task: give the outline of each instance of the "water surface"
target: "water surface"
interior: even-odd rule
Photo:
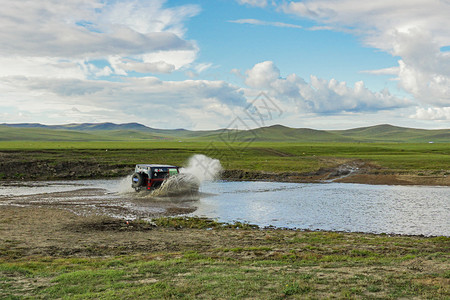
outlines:
[[[271,226],[315,230],[321,230],[420,235],[432,236],[437,235],[450,236],[450,188],[431,186],[394,186],[334,183],[312,184],[268,182],[234,182],[220,181],[203,183],[198,195],[186,195],[179,197],[152,197],[145,193],[135,193],[129,186],[130,180],[96,180],[0,183],[0,205],[33,206],[62,208],[81,215],[100,214],[129,219],[155,217],[161,215],[186,214],[217,219],[224,222],[242,221],[263,226]]]
[[[222,221],[244,221],[262,226],[270,226],[318,230],[347,231],[359,232],[425,235],[450,235],[450,187],[366,185],[362,184],[332,183],[320,184],[279,183],[269,182],[214,182],[203,186],[201,190],[207,193],[215,194],[215,196],[200,199],[198,208],[192,215],[216,218]]]

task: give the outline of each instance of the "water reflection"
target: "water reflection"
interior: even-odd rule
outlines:
[[[244,220],[262,226],[272,226],[318,230],[355,231],[361,232],[407,234],[440,235],[450,236],[450,187],[394,186],[390,186],[330,183],[326,184],[267,183],[263,182],[221,182],[204,185],[201,191],[214,192],[218,196],[201,199],[197,209],[193,215],[217,218],[222,221]],[[258,192],[264,189],[263,193]]]

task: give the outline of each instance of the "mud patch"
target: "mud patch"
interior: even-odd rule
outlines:
[[[131,221],[119,219],[115,219],[109,218],[107,219],[99,217],[101,218],[93,219],[87,221],[70,224],[64,227],[64,229],[78,233],[98,231],[146,231],[153,230],[156,226],[148,222],[140,221]]]

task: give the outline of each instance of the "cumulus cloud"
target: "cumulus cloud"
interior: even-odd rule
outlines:
[[[246,76],[245,83],[250,87],[268,91],[274,98],[288,100],[292,103],[294,103],[303,111],[324,114],[347,112],[376,111],[411,106],[411,101],[393,96],[387,89],[377,92],[373,92],[366,88],[362,81],[356,82],[353,87],[349,87],[345,82],[340,82],[334,79],[328,80],[318,78],[311,75],[308,82],[295,74],[291,74],[284,78],[280,78],[280,71],[273,62],[267,61],[256,64],[252,69],[246,71]]]
[[[437,106],[447,106],[450,102],[450,54],[440,51],[441,47],[450,45],[450,2],[421,0],[409,1],[395,1],[383,0],[368,2],[364,2],[356,0],[345,0],[337,2],[332,0],[307,0],[302,2],[294,1],[282,4],[281,9],[286,13],[308,18],[314,20],[328,28],[337,30],[344,29],[361,37],[365,44],[380,49],[400,58],[398,65],[388,69],[379,70],[378,74],[386,74],[386,71],[397,76],[401,88],[410,93],[420,102]],[[377,70],[372,70],[371,74],[376,74]]]
[[[263,89],[268,87],[280,77],[280,71],[275,65],[272,61],[265,61],[254,65],[252,69],[246,71],[247,78],[245,79],[245,83],[250,87]]]
[[[419,107],[421,108],[417,108],[416,113],[411,116],[412,118],[424,120],[439,120],[450,121],[450,107],[430,108],[432,107],[426,108]]]

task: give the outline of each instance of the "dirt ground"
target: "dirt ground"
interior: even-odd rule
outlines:
[[[373,184],[378,185],[417,185],[440,186],[450,186],[450,176],[444,175],[425,174],[424,172],[412,172],[408,174],[401,174],[395,173],[387,174],[380,172],[375,168],[366,164],[362,164],[360,168],[355,169],[345,164],[335,168],[325,169],[321,169],[316,172],[307,174],[302,174],[294,172],[278,173],[256,172],[237,170],[228,170],[224,172],[223,178],[229,180],[263,180],[289,182],[306,183],[315,183],[327,181],[346,183]]]
[[[289,250],[290,245],[287,241],[307,235],[309,231],[270,229],[246,229],[238,230],[175,228],[156,226],[146,222],[128,221],[99,216],[82,217],[64,210],[42,207],[31,207],[1,206],[0,211],[0,257],[18,258],[30,256],[71,256],[91,257],[96,256],[112,256],[129,254],[152,253],[168,253],[190,251],[208,252],[215,249],[261,247],[269,245],[276,248],[264,254],[269,256]],[[356,248],[361,248],[352,242],[361,238],[365,240],[379,237],[377,235],[358,233],[340,233],[343,251],[352,251]],[[385,247],[381,247],[378,251],[391,251]],[[230,252],[230,255],[243,255],[237,252]],[[422,239],[422,237],[409,237],[415,239]]]
[[[262,231],[253,231],[251,235],[247,236],[240,231],[204,230],[191,229],[187,230],[180,230],[158,227],[142,222],[128,222],[124,220],[97,216],[85,217],[79,216],[67,211],[49,208],[2,206],[0,210],[0,246],[0,253],[4,255],[21,257],[30,255],[49,256],[97,256],[129,254],[147,252],[173,252],[190,250],[194,249],[199,250],[224,247],[251,246],[259,245],[266,233]]]

